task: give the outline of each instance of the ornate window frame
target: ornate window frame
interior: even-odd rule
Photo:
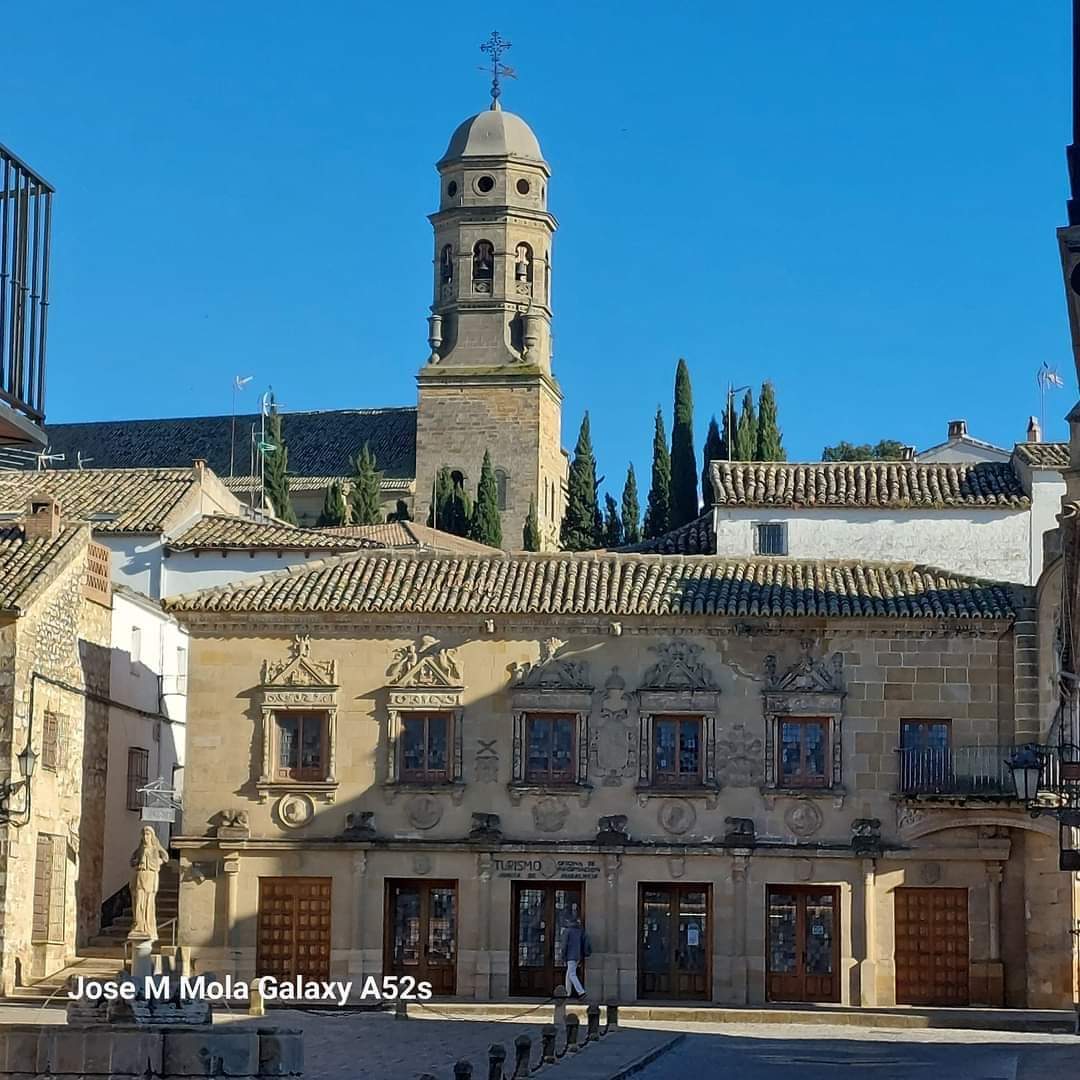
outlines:
[[[781,675],[777,673],[776,656],[767,656],[765,664],[765,685],[762,695],[765,722],[764,783],[761,789],[766,796],[785,795],[804,797],[829,797],[841,805],[844,796],[842,739],[843,705],[846,693],[843,677],[843,655],[837,651],[827,662],[813,659],[810,642],[803,642],[803,656]],[[819,718],[827,723],[830,759],[826,783],[820,786],[783,787],[780,782],[777,759],[780,725],[786,717]]]
[[[637,693],[639,720],[638,782],[636,789],[640,805],[645,805],[650,798],[705,798],[707,807],[713,808],[717,805],[720,786],[717,774],[716,737],[720,707],[720,690],[713,674],[702,660],[703,647],[690,641],[678,639],[649,647],[657,656],[657,660],[645,673]],[[657,785],[654,776],[654,721],[657,716],[702,719],[702,773],[700,786]]]
[[[595,691],[590,681],[587,662],[561,658],[557,655],[566,643],[554,637],[540,643],[540,657],[537,662],[515,665],[512,676],[513,742],[512,747],[512,771],[508,791],[511,802],[518,806],[524,796],[576,793],[582,805],[587,805],[592,789],[589,779],[589,721]],[[527,779],[527,717],[546,713],[575,717],[576,768],[574,780],[566,783],[537,784]]]
[[[462,701],[464,686],[455,651],[447,648],[440,648],[438,639],[426,637],[415,643],[398,648],[388,669],[387,730],[387,769],[383,790],[388,802],[392,802],[399,792],[444,792],[449,789],[455,806],[464,799],[463,756],[464,709]],[[448,753],[448,778],[444,781],[402,779],[401,742],[405,718],[412,712],[430,713],[437,712],[447,713],[450,718]]]
[[[255,785],[260,802],[266,802],[273,795],[302,792],[330,803],[334,802],[339,784],[336,775],[338,686],[335,660],[315,661],[310,658],[311,636],[297,634],[291,646],[291,657],[285,660],[264,660],[260,688],[261,729],[259,775]],[[326,767],[323,779],[286,779],[275,776],[275,715],[291,711],[324,713],[326,717]]]

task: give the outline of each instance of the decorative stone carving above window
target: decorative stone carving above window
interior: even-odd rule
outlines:
[[[416,644],[410,643],[397,650],[388,669],[388,757],[387,780],[383,792],[391,803],[399,790],[443,792],[449,788],[453,804],[460,804],[464,796],[463,769],[463,678],[454,649],[440,647],[439,639],[425,634]],[[403,768],[402,755],[402,738],[409,714],[434,715],[443,714],[447,716],[444,779],[411,780]]]
[[[843,704],[846,693],[843,677],[843,656],[837,652],[826,662],[812,656],[812,641],[803,641],[801,658],[782,672],[778,672],[776,656],[766,657],[763,702],[765,717],[765,789],[769,794],[789,790],[804,796],[827,795],[841,806],[844,792],[842,781],[842,728]],[[794,769],[802,774],[796,784],[782,772],[782,740],[785,723],[794,731],[793,750],[804,739],[815,744],[811,758],[819,752],[821,733],[825,738],[825,760],[819,763],[815,760],[805,769]]]
[[[338,784],[336,776],[336,729],[339,688],[335,660],[314,660],[311,655],[311,639],[309,635],[295,635],[288,659],[264,660],[260,690],[261,724],[261,758],[256,786],[260,802],[265,802],[274,794],[307,793],[326,802],[333,802]],[[316,767],[296,769],[296,778],[287,777],[279,759],[281,736],[278,725],[300,715],[317,718],[322,717],[319,762]]]

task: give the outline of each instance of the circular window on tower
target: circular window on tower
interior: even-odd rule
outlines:
[[[528,195],[531,189],[531,185],[527,179],[522,178],[517,180],[516,187],[519,194],[524,195]]]
[[[484,194],[491,192],[495,186],[495,182],[494,178],[488,175],[483,175],[478,178],[476,182],[476,187],[478,191]]]
[[[458,185],[456,181],[451,181],[447,187],[447,193],[448,197],[452,197],[456,196],[458,189]]]

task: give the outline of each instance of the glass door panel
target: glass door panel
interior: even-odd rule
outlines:
[[[838,947],[839,890],[832,887],[800,886],[770,886],[768,890],[766,955],[768,999],[778,1001],[816,1001],[827,1002],[839,1000]]]
[[[640,997],[675,999],[709,999],[710,924],[708,914],[710,895],[707,885],[642,885],[639,894],[639,964],[638,992]]]
[[[575,917],[583,919],[583,887],[579,885],[538,884],[514,882],[512,892],[513,946],[511,954],[510,990],[513,995],[549,997],[556,986],[564,984],[566,967],[562,939],[564,930]],[[578,969],[584,979],[584,963]]]
[[[454,994],[456,983],[456,884],[448,882],[406,881],[388,881],[387,886],[387,936],[384,954],[386,961],[384,967],[388,974],[409,975],[418,980],[431,982],[434,994]]]

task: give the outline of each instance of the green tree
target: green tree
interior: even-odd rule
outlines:
[[[473,511],[472,501],[463,484],[452,478],[452,483],[450,497],[448,501],[446,524],[439,527],[458,536],[468,537],[470,533]]]
[[[622,494],[622,522],[624,543],[629,544],[639,543],[641,539],[640,514],[639,499],[634,468],[630,463],[627,474]]]
[[[486,449],[483,457],[475,507],[470,524],[470,538],[486,545],[498,548],[502,547],[502,535],[501,520],[498,508],[497,486],[489,452]]]
[[[592,448],[589,415],[587,411],[583,418],[575,450],[575,454],[569,470],[567,503],[560,533],[560,541],[563,549],[573,551],[591,550],[600,546],[602,525],[597,499],[597,485],[595,457]]]
[[[782,443],[782,434],[778,428],[777,409],[774,386],[770,380],[765,380],[762,385],[758,401],[758,414],[755,459],[761,461],[782,461],[787,459]]]
[[[535,495],[531,495],[528,514],[523,527],[523,546],[526,551],[539,551],[541,542],[536,505]]]
[[[679,358],[675,379],[671,458],[670,527],[675,528],[695,519],[698,515],[698,480],[693,435],[693,404],[691,383],[688,367],[684,359]]]
[[[387,520],[393,522],[403,522],[412,520],[412,516],[410,510],[406,501],[398,498],[394,512],[388,515]]]
[[[605,494],[605,508],[603,545],[608,548],[615,548],[621,546],[624,542],[623,527],[616,501],[610,494]]]
[[[435,481],[433,495],[427,518],[427,526],[446,531],[450,518],[450,506],[453,493],[453,483],[449,468],[445,466],[438,471]]]
[[[321,527],[331,527],[345,525],[348,519],[348,510],[341,484],[337,481],[333,481],[329,486],[326,493],[322,510],[317,523]]]
[[[725,455],[723,442],[716,418],[712,415],[708,428],[703,450],[702,483],[703,509],[708,512],[714,504],[714,497],[709,475],[711,462],[725,459]]]
[[[826,446],[822,452],[822,461],[902,460],[906,453],[906,446],[897,440],[885,439],[875,444],[853,444],[846,441],[842,441],[832,446]]]
[[[379,482],[375,459],[366,443],[355,461],[355,472],[352,479],[350,495],[350,507],[352,522],[359,525],[370,525],[382,522]]]
[[[283,435],[281,414],[277,410],[272,394],[269,403],[269,414],[266,434],[267,448],[260,447],[260,451],[264,456],[264,489],[276,516],[287,523],[297,525],[297,518],[291,502],[287,470],[288,458],[288,449]]]
[[[722,424],[721,447],[723,460],[736,460],[736,441],[735,430],[737,426],[733,402],[729,398],[725,403],[725,407]]]
[[[647,502],[643,529],[645,539],[652,539],[662,535],[670,529],[670,509],[671,463],[661,409],[658,407],[655,418],[652,465],[652,480]]]
[[[735,452],[733,456],[735,460],[747,461],[754,460],[757,440],[757,422],[752,391],[748,389],[744,396],[735,432]]]

